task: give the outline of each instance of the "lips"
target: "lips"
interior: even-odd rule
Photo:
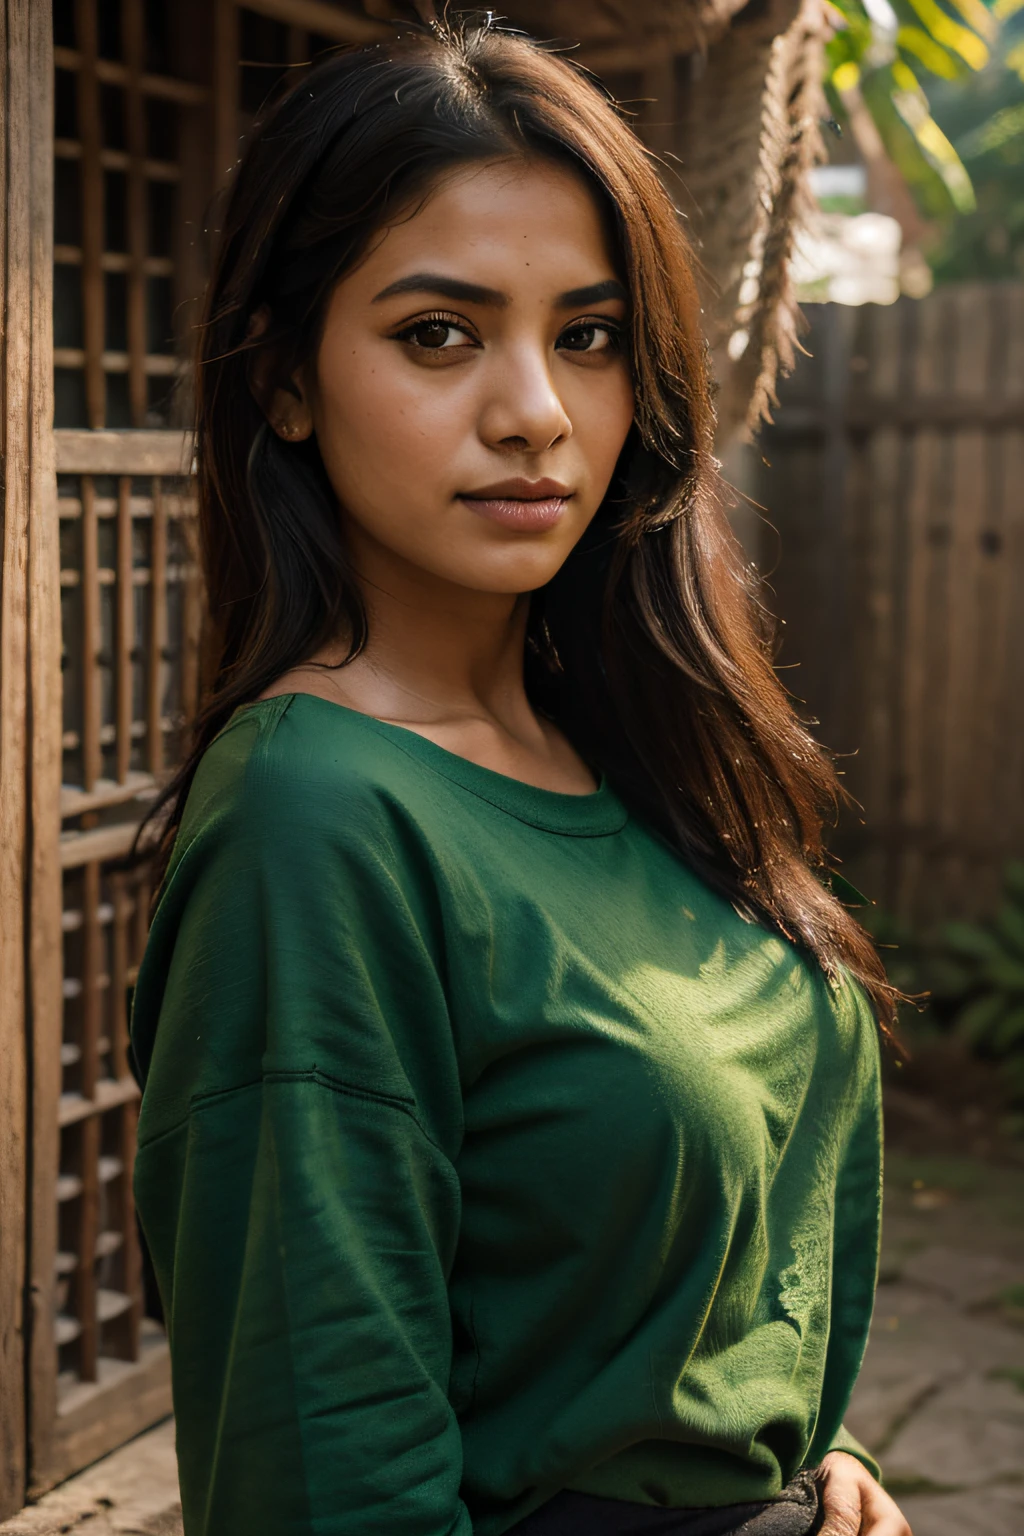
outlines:
[[[510,479],[460,495],[458,499],[476,514],[486,519],[520,531],[537,531],[554,526],[559,522],[573,493],[568,487],[552,479],[541,479],[533,481],[520,477]]]

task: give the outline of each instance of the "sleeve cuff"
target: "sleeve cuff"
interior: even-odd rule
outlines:
[[[883,1482],[882,1472],[879,1464],[863,1445],[845,1428],[842,1424],[832,1440],[825,1454],[832,1451],[842,1451],[858,1459],[879,1483]]]

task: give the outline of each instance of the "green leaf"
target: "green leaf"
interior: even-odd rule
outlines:
[[[955,954],[961,957],[983,961],[1000,956],[1000,947],[992,934],[983,928],[962,922],[953,922],[946,925],[942,931],[942,938],[946,946]]]
[[[841,904],[849,908],[870,908],[872,904],[852,883],[836,870],[828,870],[825,878],[825,882],[831,893]]]
[[[930,73],[945,79],[956,79],[959,73],[958,65],[950,53],[933,39],[921,27],[901,27],[897,35],[897,42],[900,47],[915,56]]]
[[[1000,1055],[1008,1054],[1016,1047],[1024,1043],[1024,1006],[1018,1006],[1003,1016],[992,1032],[991,1043],[993,1050]]]
[[[974,158],[1003,149],[1012,142],[1024,135],[1024,104],[1018,104],[1000,109],[984,122],[964,135],[959,141],[959,151],[964,158]]]
[[[1016,860],[1010,860],[1006,866],[1004,876],[1004,883],[1007,894],[1018,899],[1024,904],[1024,861]]]
[[[927,972],[928,988],[936,997],[954,999],[964,996],[975,989],[977,982],[977,972],[960,964],[946,956],[938,956],[931,964]]]
[[[1024,963],[1004,954],[985,961],[983,968],[983,974],[994,986],[1008,992],[1024,996]]]
[[[950,0],[951,4],[959,11],[965,22],[982,37],[991,42],[995,40],[999,30],[997,22],[982,0]]]
[[[962,214],[975,211],[976,197],[971,179],[957,151],[931,115],[928,100],[908,65],[898,57],[890,66],[893,80],[892,103],[916,139],[924,155],[940,176],[955,208]]]
[[[1011,951],[1019,957],[1024,958],[1024,908],[1006,902],[999,910],[996,916],[994,925],[996,933],[1003,939]]]
[[[911,5],[921,21],[926,31],[935,41],[958,54],[973,70],[980,70],[989,61],[989,49],[977,32],[956,22],[937,4],[937,0],[910,0]]]
[[[987,1044],[997,1026],[1008,1010],[1008,1000],[1003,994],[989,992],[971,1002],[958,1014],[955,1022],[957,1033],[972,1045]]]

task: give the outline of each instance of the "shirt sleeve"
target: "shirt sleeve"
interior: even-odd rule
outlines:
[[[240,753],[246,734],[230,730],[204,761],[139,974],[132,1033],[146,1079],[135,1178],[137,1203],[164,1305],[170,1343],[184,1527],[189,1536],[468,1536],[472,1524],[459,1496],[462,1467],[461,1433],[447,1394],[453,1342],[447,1288],[459,1228],[460,1194],[453,1162],[461,1133],[461,1104],[451,1031],[439,969],[439,933],[427,883],[410,872],[408,837],[372,792],[274,762],[273,750]]]
[[[852,1434],[845,1426],[841,1424],[825,1454],[831,1451],[842,1451],[858,1459],[878,1482],[883,1481],[879,1464],[871,1454]]]
[[[806,1464],[815,1465],[831,1450],[841,1450],[856,1457],[879,1482],[883,1481],[879,1464],[843,1424],[867,1345],[877,1279],[880,1244],[882,1192],[882,1116],[880,1062],[877,1027],[869,1003],[859,988],[850,988],[847,994],[859,1019],[860,1053],[845,1090],[859,1101],[859,1107],[836,1183],[830,1331],[818,1423]]]

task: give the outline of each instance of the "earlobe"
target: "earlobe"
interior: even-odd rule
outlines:
[[[275,381],[275,360],[272,347],[254,348],[249,367],[249,383],[253,396],[275,434],[287,442],[298,442],[309,438],[313,432],[312,416],[298,373],[282,381],[279,372]],[[270,324],[270,312],[267,306],[263,306],[250,317],[246,340],[254,342],[266,332]]]
[[[296,442],[308,439],[313,434],[313,422],[311,410],[297,379],[293,378],[271,390],[268,397],[258,401],[272,429],[279,437],[288,442]]]
[[[300,390],[294,386],[290,388],[279,387],[274,392],[265,413],[272,428],[279,437],[288,442],[296,442],[308,439],[313,433],[312,415],[308,405]]]
[[[312,424],[311,420],[286,419],[278,415],[272,415],[268,417],[272,428],[278,436],[289,442],[296,442],[308,439],[312,434]],[[307,414],[303,410],[300,414]]]

